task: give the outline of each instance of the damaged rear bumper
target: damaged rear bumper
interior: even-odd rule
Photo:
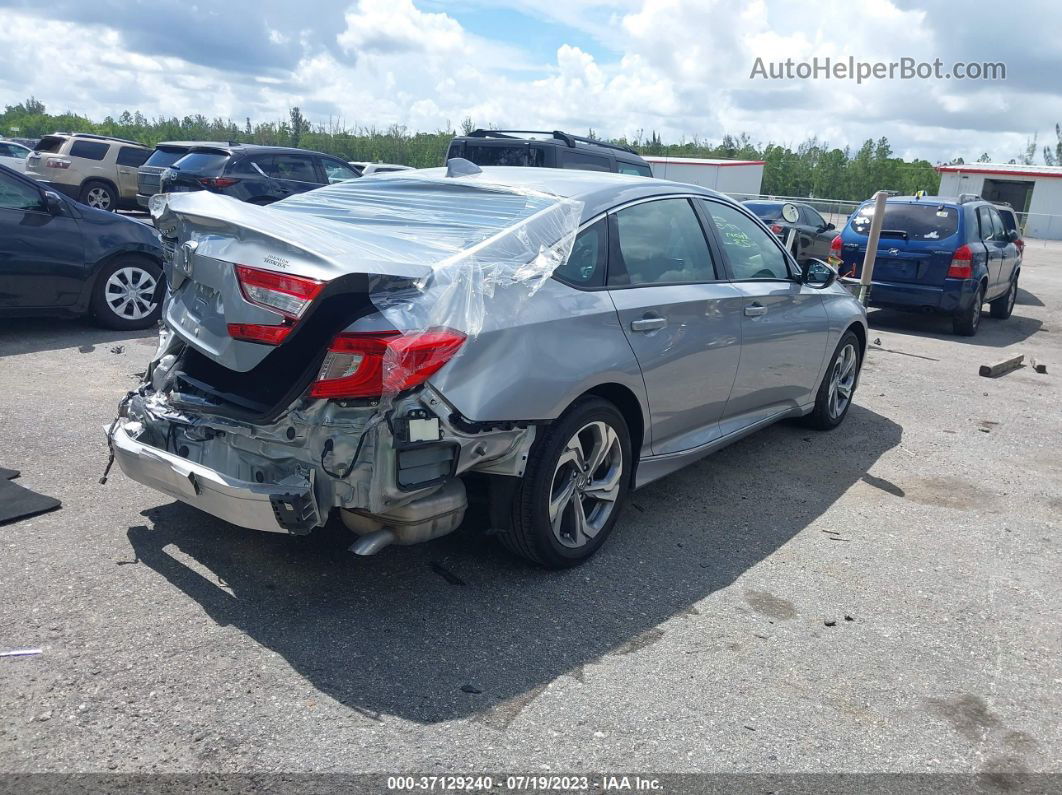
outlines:
[[[238,480],[212,469],[138,441],[131,435],[123,423],[118,423],[111,433],[111,443],[116,462],[128,477],[238,526],[268,532],[304,534],[322,523],[314,495],[312,470],[309,477],[291,476],[283,482],[266,484]]]

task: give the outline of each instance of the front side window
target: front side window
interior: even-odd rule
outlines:
[[[990,212],[988,207],[979,207],[978,213],[981,241],[991,241],[995,238],[996,232]]]
[[[76,140],[71,146],[69,153],[70,157],[77,157],[95,161],[101,161],[106,157],[110,148],[109,144],[100,142],[80,140]]]
[[[816,210],[808,206],[801,206],[800,210],[806,224],[814,228],[822,228],[826,226],[826,222]]]
[[[604,283],[607,233],[606,219],[602,218],[579,233],[574,242],[571,254],[566,262],[553,273],[560,279],[575,286],[583,287],[600,286]]]
[[[344,163],[337,161],[327,160],[322,161],[328,184],[332,184],[359,177],[359,174],[354,171],[354,169]]]
[[[622,209],[614,214],[614,226],[618,239],[612,250],[616,261],[615,275],[610,272],[609,283],[634,285],[700,282],[716,280],[716,275],[710,252],[700,223],[689,200],[682,198],[649,201]]]
[[[43,210],[43,200],[38,190],[20,181],[11,178],[6,175],[0,174],[0,210]]]
[[[771,235],[749,217],[735,208],[715,202],[705,201],[705,205],[719,233],[720,240],[735,280],[789,280],[790,274],[787,259]]]

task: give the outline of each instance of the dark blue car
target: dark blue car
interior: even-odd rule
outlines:
[[[954,333],[971,337],[978,331],[984,302],[989,302],[992,318],[1009,318],[1014,306],[1021,263],[1015,232],[1007,231],[996,209],[978,196],[956,197],[891,197],[887,200],[870,293],[870,305],[903,310],[940,313],[952,317]],[[871,200],[859,208],[832,243],[830,261],[843,275],[860,276],[875,204]]]
[[[90,208],[6,167],[0,165],[0,319],[28,315],[80,316],[88,314],[105,327],[124,330],[145,328],[158,323],[163,293],[162,250],[153,227],[111,212]]]

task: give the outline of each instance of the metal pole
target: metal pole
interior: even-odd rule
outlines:
[[[875,195],[875,208],[868,237],[867,248],[863,264],[861,269],[860,286],[858,298],[865,307],[868,303],[873,272],[883,219],[887,196],[887,191],[878,191]]]

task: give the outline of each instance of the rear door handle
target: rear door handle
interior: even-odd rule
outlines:
[[[767,308],[759,304],[752,304],[744,308],[744,314],[748,317],[759,317],[764,315],[768,312]]]
[[[648,317],[632,321],[630,327],[633,332],[648,332],[664,328],[667,324],[667,320],[662,317]]]

